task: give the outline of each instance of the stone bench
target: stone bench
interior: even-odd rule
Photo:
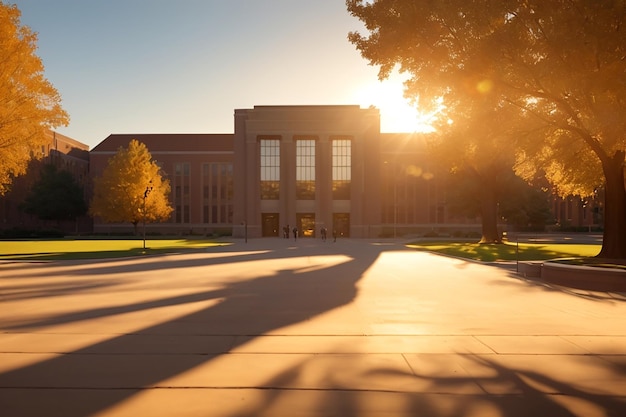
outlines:
[[[575,288],[595,291],[626,292],[626,270],[613,268],[568,265],[555,262],[544,262],[541,266],[541,279],[545,282]]]

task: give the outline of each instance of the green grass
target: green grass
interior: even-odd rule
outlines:
[[[518,247],[515,243],[497,244],[489,244],[442,242],[417,242],[407,245],[418,250],[429,251],[442,254],[488,262],[499,261],[536,261],[560,258],[582,257],[583,258],[596,256],[600,252],[601,246],[593,244],[536,244],[520,243]]]
[[[143,239],[137,239],[51,239],[49,240],[6,240],[0,241],[0,260],[56,260],[79,259],[97,259],[139,256],[157,254],[188,252],[200,250],[210,247],[226,244],[210,240],[196,239],[146,239],[146,250],[143,249]]]

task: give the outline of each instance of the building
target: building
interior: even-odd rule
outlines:
[[[380,133],[380,113],[374,108],[363,109],[356,105],[328,106],[260,106],[234,110],[234,134],[112,134],[90,151],[87,145],[52,131],[47,132],[48,144],[41,149],[41,159],[32,161],[27,174],[16,178],[10,192],[0,198],[0,229],[60,230],[69,234],[126,234],[134,232],[132,224],[110,224],[85,216],[73,222],[45,222],[23,212],[18,208],[39,176],[41,165],[51,163],[71,172],[82,186],[88,199],[91,178],[101,175],[111,156],[134,139],[144,143],[170,182],[173,213],[167,222],[147,225],[147,233],[169,235],[231,235],[238,237],[282,236],[285,228],[297,228],[302,237],[317,237],[322,227],[343,237],[387,237],[480,232],[480,218],[455,218],[447,207],[443,175],[431,164],[424,134]],[[564,230],[597,230],[602,223],[602,197],[601,193],[593,199],[553,197],[550,202],[557,228]]]
[[[41,148],[39,158],[31,160],[26,174],[15,178],[11,185],[11,190],[3,196],[0,196],[0,217],[1,221],[0,228],[4,230],[11,229],[36,230],[49,229],[60,230],[66,233],[90,233],[92,229],[91,219],[86,215],[74,221],[65,221],[61,222],[43,221],[34,216],[27,214],[20,210],[20,206],[30,191],[31,187],[40,177],[41,166],[48,164],[54,164],[57,168],[71,172],[87,194],[89,186],[89,147],[85,144],[53,131],[49,130],[46,132],[47,144]]]
[[[122,147],[127,147],[132,138],[144,143],[170,182],[172,193],[170,200],[173,204],[174,210],[169,222],[149,225],[147,231],[165,234],[197,234],[232,233],[234,207],[233,134],[112,134],[90,151],[91,171],[92,177],[100,176],[107,165],[109,159]],[[94,233],[128,233],[133,230],[131,224],[117,224],[103,223],[96,217],[94,224]]]
[[[380,157],[380,122],[378,109],[361,109],[357,106],[257,106],[252,109],[235,110],[234,159],[234,170],[237,174],[234,182],[235,200],[233,230],[233,236],[278,236],[282,227],[297,227],[303,236],[315,236],[323,226],[341,236],[366,237],[380,235],[380,205],[371,203],[380,201],[380,176],[377,168]]]
[[[168,223],[148,225],[149,232],[167,234],[231,234],[235,237],[281,236],[285,228],[297,228],[302,237],[317,236],[322,227],[343,237],[374,237],[421,233],[452,224],[445,211],[445,200],[437,179],[429,166],[423,136],[415,134],[380,134],[380,112],[374,108],[363,109],[356,105],[334,106],[256,106],[251,109],[239,109],[234,111],[234,134],[112,134],[91,151],[92,176],[100,175],[110,157],[134,138],[145,144],[170,181],[174,211]],[[132,226],[127,224],[107,224],[94,219],[95,233],[129,232]],[[477,228],[476,220],[457,220],[454,227]]]
[[[480,218],[453,217],[447,208],[443,177],[430,162],[424,134],[381,133],[379,111],[374,108],[363,109],[356,105],[328,106],[261,106],[234,110],[234,134],[112,134],[90,152],[91,176],[99,176],[111,156],[135,138],[145,144],[170,181],[174,211],[168,222],[148,225],[148,232],[172,235],[202,235],[225,234],[240,237],[282,236],[285,229],[297,228],[302,237],[317,237],[322,227],[343,237],[367,238],[446,233],[480,232]],[[94,232],[99,233],[131,233],[131,224],[106,224],[94,218]]]

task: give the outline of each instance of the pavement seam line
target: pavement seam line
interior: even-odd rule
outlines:
[[[478,337],[474,335],[470,336],[497,355],[501,354],[498,352],[490,346],[485,342]]]
[[[417,374],[406,357],[405,355],[407,355],[404,353],[399,354],[401,355],[407,365],[414,377],[417,377]]]

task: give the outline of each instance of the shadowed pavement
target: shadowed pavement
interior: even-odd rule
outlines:
[[[326,416],[621,416],[626,414],[626,299],[623,294],[577,292],[524,280],[505,269],[408,250],[400,242],[339,239],[337,243],[308,239],[291,240],[274,238],[243,241],[201,253],[116,260],[0,264],[0,408],[6,416]]]

